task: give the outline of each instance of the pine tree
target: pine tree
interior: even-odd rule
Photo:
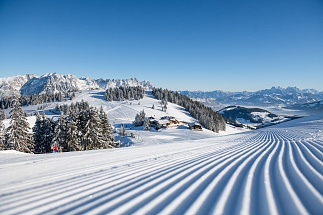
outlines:
[[[17,100],[15,98],[13,101],[13,107],[10,113],[11,120],[10,121],[10,126],[8,127],[8,131],[6,135],[6,148],[15,150],[23,152],[31,153],[33,149],[34,145],[32,142],[32,137],[30,133],[29,132],[30,127],[25,116],[25,113],[20,106]]]
[[[105,93],[105,99],[109,101],[122,101],[126,99],[129,100],[129,99],[133,99],[138,100],[144,97],[145,92],[144,90],[141,86],[133,87],[127,87],[121,86],[117,88],[108,88]],[[141,102],[137,103],[140,104],[140,103]]]
[[[163,107],[163,111],[165,111],[166,113],[167,109],[167,103],[165,103]]]
[[[142,126],[146,117],[144,110],[142,110],[142,111],[138,113],[135,117],[135,121],[134,119],[133,123],[136,127],[137,126]]]
[[[34,137],[35,152],[43,153],[47,153],[51,151],[51,149],[52,141],[55,135],[54,134],[54,124],[52,121],[45,117],[44,112],[43,112],[42,116],[37,115],[35,126],[33,127]]]
[[[37,152],[42,152],[42,147],[41,145],[43,137],[42,130],[42,118],[37,111],[36,117],[36,121],[33,128],[32,127],[33,132],[34,146],[34,151]]]
[[[6,147],[4,145],[5,139],[5,134],[6,130],[2,120],[0,120],[0,150],[2,150]]]
[[[102,136],[103,144],[104,148],[110,148],[114,147],[113,145],[114,139],[112,133],[112,129],[107,117],[107,116],[102,107],[101,105],[99,116],[101,122]]]
[[[0,120],[2,120],[6,119],[6,116],[3,109],[0,109]]]
[[[97,110],[94,108],[90,108],[89,115],[89,119],[86,128],[86,133],[84,134],[84,138],[86,138],[88,146],[87,144],[87,149],[91,150],[96,149],[101,149],[103,148],[102,131],[100,123],[100,119]]]
[[[78,113],[77,118],[75,121],[78,129],[78,137],[80,141],[80,143],[82,150],[87,150],[88,146],[87,138],[85,136],[89,128],[88,126],[89,116],[89,110],[83,110]]]
[[[43,124],[44,138],[43,142],[44,146],[45,152],[50,152],[51,150],[52,141],[55,135],[54,132],[55,125],[51,120],[46,117],[45,118],[44,111],[42,115],[43,120]]]
[[[67,146],[66,150],[69,151],[77,151],[81,150],[81,145],[79,139],[79,131],[77,125],[77,116],[73,115],[70,115],[70,118],[67,124],[66,140]]]
[[[119,135],[124,136],[128,135],[127,134],[125,128],[122,126],[119,131]]]
[[[61,114],[59,118],[55,127],[54,134],[55,134],[52,140],[51,146],[58,146],[56,147],[64,151],[70,151],[68,150],[67,141],[67,119],[65,115]]]
[[[150,130],[150,122],[148,118],[146,118],[144,122],[143,130]]]

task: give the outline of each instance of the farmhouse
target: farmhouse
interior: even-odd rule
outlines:
[[[156,128],[154,129],[167,128],[174,128],[179,127],[177,126],[181,124],[182,123],[173,117],[172,117],[164,116],[166,117],[161,117],[160,121],[155,119],[149,118],[150,122],[150,126]]]
[[[202,131],[202,126],[196,123],[193,123],[189,125],[189,128],[194,131]]]
[[[174,118],[173,119],[169,119],[168,123],[165,125],[168,127],[178,127],[178,125],[179,125],[182,123]]]

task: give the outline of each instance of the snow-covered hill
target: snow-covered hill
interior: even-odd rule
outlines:
[[[139,81],[136,79],[130,78],[132,79],[99,79],[95,80],[90,78],[78,78],[73,75],[63,75],[55,73],[49,73],[38,77],[32,74],[30,75],[9,77],[7,78],[0,78],[0,96],[21,95],[41,94],[51,92],[49,93],[57,92],[78,91],[94,89],[104,89],[117,87],[122,86],[141,86],[147,90],[151,90],[154,86],[148,81]]]
[[[313,102],[308,103],[300,104],[297,104],[288,106],[287,108],[292,109],[300,110],[304,110],[318,112],[323,112],[323,100],[319,101]]]
[[[323,209],[323,115],[316,115],[295,120],[258,130],[227,136],[215,136],[206,139],[186,140],[184,135],[180,141],[173,139],[164,139],[165,144],[141,145],[118,149],[34,155],[17,153],[0,153],[0,214],[7,214],[239,214],[321,214]],[[115,111],[121,110],[118,105]]]
[[[210,92],[196,91],[181,91],[181,93],[195,99],[205,99],[209,98],[213,99],[213,102],[218,104],[220,103],[230,105],[248,105],[271,106],[276,106],[280,105],[286,106],[286,105],[306,103],[311,102],[318,101],[323,99],[323,92],[320,92],[313,89],[307,89],[301,90],[296,87],[289,87],[285,88],[279,87],[272,87],[271,89],[267,89],[261,90],[254,92],[245,92],[247,91],[239,92],[230,92],[218,91],[220,90]]]
[[[258,108],[250,108],[239,106],[229,106],[218,111],[221,113],[228,123],[239,127],[245,127],[253,129],[260,128],[280,123],[290,120],[298,118],[299,117],[293,116],[278,115],[270,112],[264,109]]]

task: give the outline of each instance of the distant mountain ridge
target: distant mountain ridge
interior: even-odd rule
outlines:
[[[303,110],[318,111],[323,111],[323,100],[319,101],[317,101],[308,103],[298,104],[294,104],[286,107],[289,109]]]
[[[294,119],[298,118],[300,117],[294,116],[288,116],[278,115],[270,112],[264,109],[258,108],[248,108],[240,106],[229,106],[217,111],[225,118],[227,123],[238,127],[242,127],[254,129],[260,128],[276,124]]]
[[[96,79],[95,81],[98,85],[100,88],[105,89],[118,87],[122,86],[126,87],[127,86],[135,87],[136,86],[140,86],[144,88],[146,90],[152,90],[154,86],[148,81],[139,81],[135,78],[132,78],[128,79]]]
[[[22,75],[9,77],[5,78],[0,78],[0,97],[4,96],[5,95],[11,96],[20,94],[20,88],[28,81],[35,77],[35,75],[33,74],[25,74],[27,75]]]
[[[54,73],[48,73],[39,77],[33,74],[30,74],[22,76],[16,76],[5,78],[0,78],[0,97],[4,96],[21,95],[27,95],[49,93],[73,91],[85,90],[96,89],[104,89],[117,87],[122,86],[142,86],[146,90],[151,90],[154,86],[148,81],[139,81],[135,78],[127,79],[96,79],[86,78],[78,78],[71,74],[65,75]]]
[[[304,89],[302,90],[296,87],[289,87],[285,88],[279,87],[273,87],[269,89],[260,90],[255,92],[249,92],[245,91],[239,92],[226,92],[218,90],[209,92],[197,91],[180,91],[181,94],[186,95],[192,98],[199,99],[213,99],[217,103],[236,105],[250,105],[273,106],[283,105],[283,106],[295,104],[315,102],[318,101],[323,100],[323,92],[320,92],[314,89]]]
[[[53,73],[48,73],[39,77],[33,74],[29,74],[4,78],[0,78],[0,97],[16,95],[27,95],[60,92],[96,89],[104,89],[122,86],[140,86],[147,90],[151,90],[155,87],[148,81],[140,81],[135,78],[125,79],[104,79],[78,78],[72,74],[64,75]],[[302,90],[296,87],[289,87],[285,88],[279,87],[273,87],[269,89],[265,89],[254,92],[249,92],[245,91],[239,92],[228,92],[217,90],[209,92],[199,91],[180,91],[180,93],[194,99],[207,99],[209,103],[208,106],[212,106],[212,103],[220,106],[224,103],[224,106],[231,105],[280,106],[289,106],[297,104],[303,104],[315,102],[323,100],[323,93],[314,89],[304,89]]]

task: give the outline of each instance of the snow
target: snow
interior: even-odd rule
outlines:
[[[21,155],[25,155],[25,153],[13,150],[0,150],[0,154],[10,154]]]
[[[168,144],[144,145],[118,149],[36,155],[4,153],[0,153],[0,166],[1,170],[0,183],[0,214],[152,214],[230,214],[234,213],[251,214],[321,214],[323,207],[323,183],[323,140],[321,135],[312,136],[313,132],[319,134],[323,129],[323,115],[299,119],[263,129],[238,134],[186,141],[174,141],[166,135],[164,139]],[[153,138],[154,132],[149,132]]]
[[[102,91],[89,91],[78,94],[73,102],[83,99],[97,107],[103,106],[115,128],[124,123],[135,134],[136,138],[128,140],[134,143],[131,147],[103,150],[45,154],[28,154],[11,151],[1,151],[0,156],[0,214],[175,214],[269,214],[320,214],[323,209],[323,114],[309,116],[258,130],[248,131],[228,126],[227,131],[217,134],[207,130],[197,132],[189,130],[183,125],[178,128],[164,129],[149,132],[131,126],[131,122],[139,111],[144,109],[147,116],[161,117],[167,115],[185,121],[195,120],[179,106],[169,103],[166,113],[161,110],[161,105],[149,94],[140,101],[115,102],[104,101]],[[29,123],[33,123],[32,118],[28,118]],[[156,109],[150,109],[154,103]],[[49,104],[48,108],[56,106]]]

